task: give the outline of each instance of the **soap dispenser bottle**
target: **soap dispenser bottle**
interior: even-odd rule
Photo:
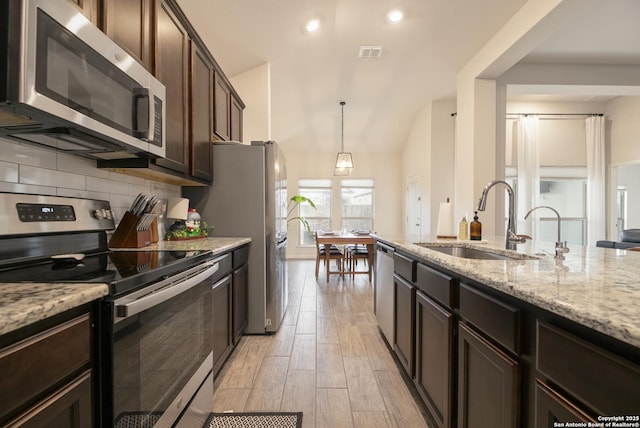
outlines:
[[[459,225],[459,229],[458,238],[460,240],[467,240],[468,238],[468,229],[467,214],[465,214],[462,219]]]
[[[477,211],[474,211],[474,216],[473,220],[470,224],[470,239],[473,240],[481,240],[482,238],[482,225],[480,221],[478,219]]]

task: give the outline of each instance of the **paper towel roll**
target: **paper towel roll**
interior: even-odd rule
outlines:
[[[448,197],[446,202],[440,202],[438,221],[437,228],[437,238],[456,238],[453,220],[453,216],[452,205],[449,201]]]

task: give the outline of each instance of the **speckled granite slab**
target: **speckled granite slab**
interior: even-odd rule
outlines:
[[[518,247],[518,254],[530,256],[530,259],[498,260],[479,260],[459,258],[417,245],[413,242],[429,242],[441,245],[461,245],[509,255],[509,250],[504,250],[504,242],[493,239],[480,243],[423,239],[413,241],[400,237],[386,237],[378,234],[379,239],[405,252],[413,255],[419,260],[428,260],[449,270],[484,284],[502,292],[640,348],[640,252],[569,245],[570,251],[562,261],[554,258],[554,242],[529,242]]]
[[[208,238],[180,241],[163,241],[141,248],[111,248],[119,250],[158,250],[181,251],[206,250],[212,251],[214,255],[226,252],[251,242],[251,238],[217,237],[208,237]]]
[[[71,284],[25,283],[5,283],[0,285],[0,335],[16,330],[22,327],[100,298],[107,295],[109,290],[107,284],[81,284],[77,283]]]

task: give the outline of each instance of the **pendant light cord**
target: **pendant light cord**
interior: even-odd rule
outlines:
[[[341,109],[341,115],[342,119],[341,124],[341,152],[344,152],[344,106],[346,102],[344,101],[340,101]]]

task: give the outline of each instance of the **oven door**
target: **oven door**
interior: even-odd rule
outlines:
[[[209,261],[119,299],[113,301],[113,361],[112,426],[140,426],[169,427],[175,423],[212,370],[212,308],[211,301],[212,277],[220,266],[214,261]]]

